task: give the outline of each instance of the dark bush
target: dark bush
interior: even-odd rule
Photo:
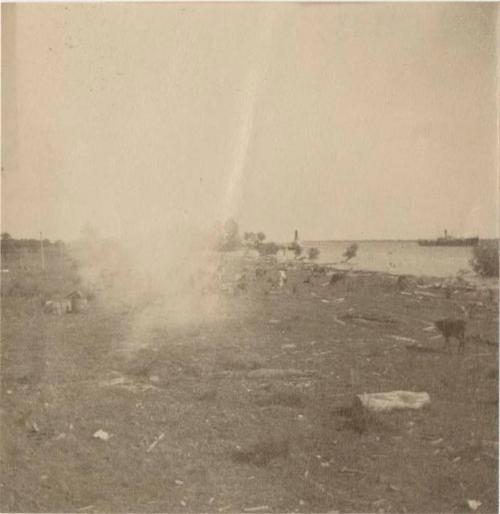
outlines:
[[[481,241],[479,245],[473,248],[473,256],[470,262],[473,269],[480,275],[486,277],[499,277],[499,256],[498,241]]]
[[[344,259],[344,263],[350,260],[356,256],[359,247],[357,243],[353,243],[347,248],[343,254]]]
[[[258,251],[259,255],[263,256],[272,255],[276,255],[280,249],[279,245],[273,242],[268,242],[264,243],[257,243],[255,246],[256,250]]]
[[[319,257],[320,251],[318,248],[314,247],[308,249],[308,259],[311,260],[315,260]]]
[[[296,258],[300,257],[303,251],[303,249],[301,245],[295,241],[287,248],[293,252]]]

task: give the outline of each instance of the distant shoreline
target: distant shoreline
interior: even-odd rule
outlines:
[[[426,238],[421,238],[417,239],[335,239],[313,240],[303,240],[299,241],[303,244],[332,243],[349,243],[356,242],[360,243],[367,242],[372,242],[387,243],[391,242],[398,243],[398,242],[405,243],[418,243],[418,241]],[[500,238],[479,238],[480,242],[483,241],[495,241],[500,242]],[[432,239],[431,237],[426,239]]]

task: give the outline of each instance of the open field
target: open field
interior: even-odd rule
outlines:
[[[373,273],[352,273],[331,286],[321,268],[315,276],[300,263],[289,268],[287,284],[281,289],[255,277],[255,262],[233,262],[225,269],[228,278],[245,266],[250,279],[246,291],[222,293],[223,315],[214,320],[171,326],[163,319],[151,327],[139,350],[130,339],[140,307],[117,298],[91,301],[88,312],[58,316],[43,314],[37,288],[23,283],[25,271],[12,269],[2,289],[2,418],[1,507],[3,512],[334,512],[468,512],[467,499],[481,502],[478,512],[498,512],[498,293],[457,285],[451,292],[431,285],[435,281],[410,279],[404,287],[397,286],[397,277]],[[430,407],[354,418],[345,407],[355,393],[395,390],[427,391],[431,399]],[[471,306],[465,354],[457,354],[455,339],[447,352],[430,326],[434,320],[461,313],[460,306]],[[62,261],[49,266],[49,283],[68,292],[78,285],[74,267]],[[100,429],[111,435],[107,441],[92,436]],[[262,265],[270,277],[277,273],[273,264]],[[41,278],[33,271],[33,284]]]

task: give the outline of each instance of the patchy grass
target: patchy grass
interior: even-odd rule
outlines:
[[[135,311],[111,302],[105,310],[97,300],[86,313],[58,317],[42,314],[38,301],[29,295],[4,295],[2,309],[2,353],[1,508],[9,512],[237,512],[264,504],[273,512],[464,512],[467,498],[482,501],[480,512],[497,512],[498,370],[498,300],[477,289],[459,289],[449,298],[439,289],[434,296],[421,296],[410,279],[402,296],[395,277],[353,272],[331,287],[326,276],[311,277],[311,272],[299,264],[289,269],[287,287],[271,290],[253,274],[246,293],[227,297],[227,317],[214,323],[205,321],[182,328],[161,324],[144,337],[142,351],[127,347]],[[453,315],[463,305],[479,303],[476,315],[468,324],[466,352],[408,352],[406,337],[430,348],[441,348],[442,342],[426,329],[437,319]],[[432,401],[429,409],[372,415],[350,407],[355,393],[397,390],[428,391]],[[260,369],[305,371],[279,374],[252,373]],[[92,436],[99,428],[112,436],[105,442]]]

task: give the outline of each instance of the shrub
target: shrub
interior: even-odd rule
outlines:
[[[357,255],[357,252],[359,247],[357,243],[352,243],[346,250],[343,254],[344,260],[344,262],[346,262],[353,258]]]
[[[294,252],[295,258],[299,258],[303,251],[302,245],[301,247],[300,244],[295,241],[293,243],[292,242],[288,248],[288,249]]]
[[[308,249],[308,259],[311,260],[315,260],[319,257],[320,251],[318,248],[314,247]]]
[[[218,242],[217,247],[219,251],[227,252],[234,251],[239,249],[241,245],[239,234],[239,229],[238,225],[235,220],[231,218],[226,221],[224,225],[224,230],[222,236]]]
[[[279,245],[273,242],[269,242],[263,243],[256,243],[255,247],[259,254],[259,255],[263,256],[270,255],[276,255],[280,249]]]
[[[499,255],[498,242],[496,241],[483,241],[477,246],[473,247],[473,256],[470,263],[475,272],[484,277],[499,277]]]

